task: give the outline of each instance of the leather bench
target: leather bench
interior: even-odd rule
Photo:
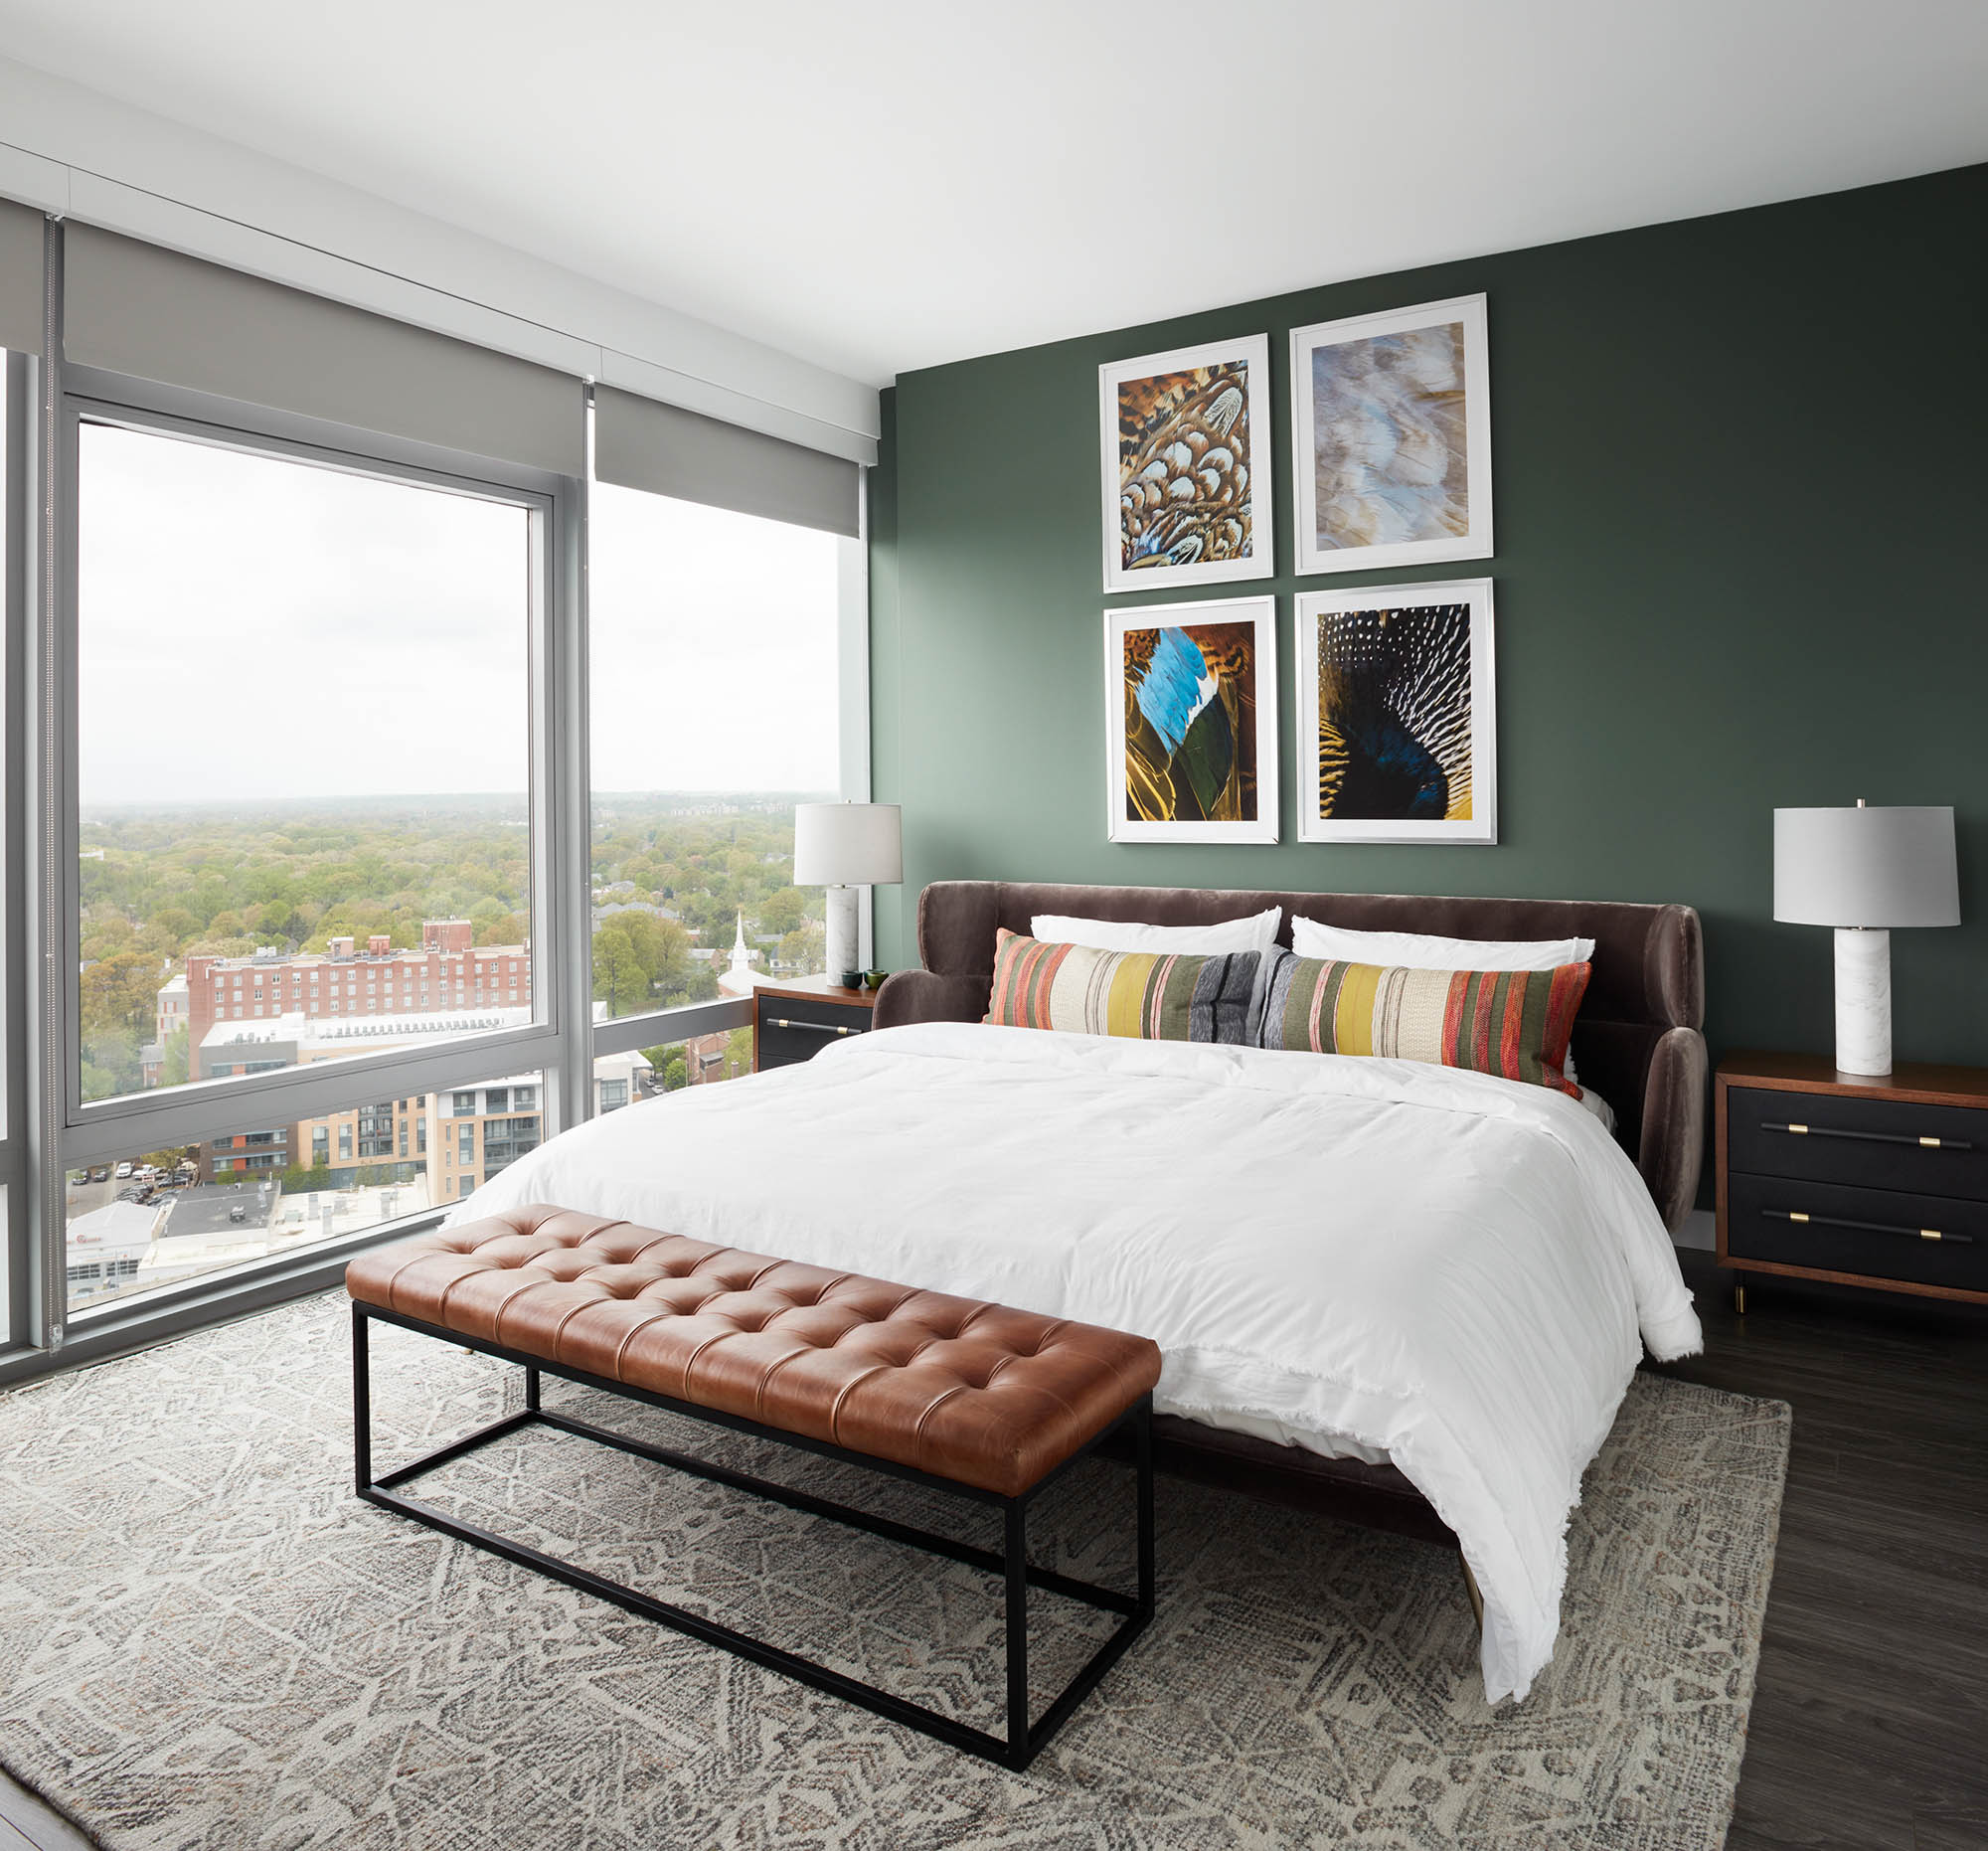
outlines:
[[[1009,1767],[1024,1767],[1149,1621],[1154,1605],[1151,1397],[1161,1358],[1149,1339],[983,1302],[761,1256],[550,1207],[532,1207],[372,1250],[347,1267],[354,1322],[356,1489],[362,1497]],[[450,1515],[396,1488],[498,1437],[534,1424],[559,1429],[1002,1575],[1006,1586],[1007,1715],[999,1738]],[[545,1374],[898,1476],[1003,1510],[1004,1548],[982,1550],[575,1419],[542,1403]],[[368,1327],[375,1319],[445,1339],[523,1366],[524,1409],[378,1478],[371,1463]],[[1138,1589],[1132,1596],[1080,1583],[1027,1562],[1028,1503],[1067,1468],[1116,1434],[1129,1439],[1137,1485]],[[1121,1623],[1032,1726],[1027,1679],[1027,1589],[1032,1585],[1122,1614]]]

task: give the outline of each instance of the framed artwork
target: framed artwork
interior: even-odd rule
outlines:
[[[1109,839],[1124,842],[1276,842],[1278,835],[1278,803],[1275,598],[1266,595],[1222,601],[1184,602],[1104,611],[1108,811]]]
[[[1496,840],[1495,696],[1492,582],[1474,581],[1299,593],[1296,598],[1300,841],[1493,844]]]
[[[1268,336],[1259,335],[1105,364],[1099,370],[1103,523],[1103,589],[1112,592],[1268,578],[1272,573]]]
[[[1292,429],[1296,572],[1303,575],[1490,557],[1493,547],[1486,297],[1479,295],[1295,329],[1291,336]]]

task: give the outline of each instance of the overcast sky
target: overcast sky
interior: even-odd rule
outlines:
[[[527,786],[526,517],[514,508],[90,424],[83,432],[80,514],[80,761],[83,804],[522,790]],[[592,504],[593,778],[600,790],[743,788],[829,790],[836,784],[835,542],[833,537],[602,486]]]

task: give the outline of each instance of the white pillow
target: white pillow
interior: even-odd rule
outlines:
[[[1592,959],[1596,941],[1585,937],[1514,941],[1456,938],[1409,932],[1353,929],[1331,926],[1293,915],[1293,948],[1298,956],[1403,968],[1507,971],[1542,971]]]
[[[1401,931],[1366,930],[1329,926],[1294,914],[1292,921],[1293,949],[1298,956],[1414,969],[1513,971],[1550,970],[1564,965],[1591,961],[1596,943],[1591,937],[1510,941],[1457,938]],[[1572,1052],[1563,1066],[1566,1080],[1577,1085]]]
[[[1274,907],[1260,914],[1204,926],[1162,926],[1139,923],[1101,921],[1063,916],[1035,916],[1030,923],[1030,935],[1045,942],[1064,943],[1114,952],[1165,952],[1180,955],[1203,955],[1242,951],[1268,952],[1273,942],[1281,918],[1281,909]]]

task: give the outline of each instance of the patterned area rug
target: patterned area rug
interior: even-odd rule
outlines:
[[[211,1848],[808,1847],[1462,1846],[1718,1847],[1737,1788],[1785,1470],[1789,1410],[1646,1374],[1633,1387],[1574,1522],[1564,1631],[1556,1660],[1524,1706],[1485,1707],[1466,1597],[1448,1552],[1160,1480],[1160,1616],[1026,1775],[1013,1775],[357,1501],[350,1492],[348,1317],[330,1295],[0,1398],[0,1763],[115,1851]],[[998,1587],[975,1572],[540,1429],[440,1470],[416,1491],[936,1706],[991,1723],[1003,1689]],[[516,1404],[519,1373],[432,1341],[375,1327],[376,1460],[382,1468]],[[1131,1518],[1129,1473],[1100,1462],[1065,1479],[1033,1520],[1037,1556],[1083,1578],[1125,1581]],[[796,1481],[991,1544],[979,1511],[880,1477],[801,1461]],[[1037,1594],[1031,1607],[1039,1702],[1068,1675],[1099,1621],[1087,1608]],[[672,1424],[593,1397],[586,1417],[652,1432]],[[743,1442],[697,1430],[738,1459]]]

